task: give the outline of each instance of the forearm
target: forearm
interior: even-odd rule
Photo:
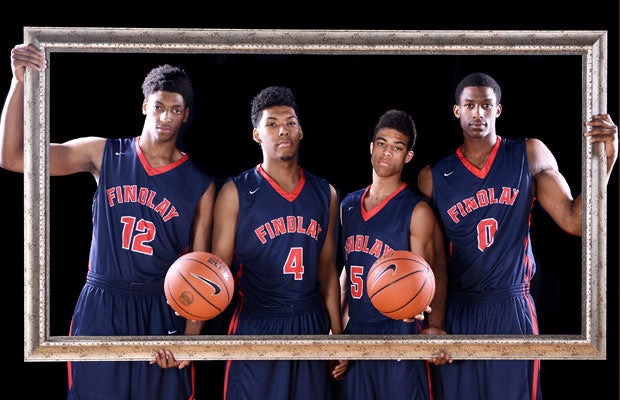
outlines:
[[[185,329],[184,335],[200,335],[204,324],[204,321],[195,321],[187,320],[186,324]]]
[[[342,326],[341,311],[341,303],[340,288],[337,279],[330,279],[330,282],[326,285],[322,285],[321,293],[330,322],[331,334],[341,334],[343,330]]]
[[[0,165],[2,168],[16,172],[23,172],[24,168],[24,111],[23,107],[24,99],[24,84],[13,77],[11,82],[11,86],[4,105],[0,119]]]

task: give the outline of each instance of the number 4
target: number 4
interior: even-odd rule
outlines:
[[[303,257],[303,247],[294,247],[290,249],[290,250],[283,269],[283,274],[293,274],[295,280],[302,280],[304,272]]]

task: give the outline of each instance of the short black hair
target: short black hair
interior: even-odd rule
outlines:
[[[154,68],[148,73],[143,82],[142,87],[143,94],[145,99],[157,91],[165,91],[180,94],[183,98],[186,106],[191,106],[193,103],[194,94],[191,80],[188,74],[182,68],[167,64]]]
[[[408,150],[412,150],[416,140],[417,134],[414,122],[410,115],[401,110],[392,109],[387,111],[380,116],[379,120],[374,129],[373,142],[379,130],[388,128],[393,129],[407,136],[409,140]]]
[[[287,106],[293,108],[299,120],[298,106],[295,97],[291,89],[283,86],[270,86],[261,90],[253,99],[251,105],[251,121],[254,128],[258,127],[263,111],[268,108],[278,106]]]
[[[462,93],[465,87],[473,86],[486,87],[491,88],[494,92],[496,96],[497,104],[501,103],[501,95],[502,95],[500,86],[494,78],[487,74],[480,72],[476,72],[468,75],[461,80],[457,86],[455,92],[455,96],[456,104],[459,104]]]

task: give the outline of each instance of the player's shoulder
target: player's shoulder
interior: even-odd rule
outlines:
[[[363,187],[365,188],[358,189],[347,193],[343,196],[342,203],[345,204],[353,202],[359,202],[363,194],[367,188],[368,187]]]
[[[544,142],[540,139],[536,138],[523,138],[522,140],[525,144],[528,149],[534,149],[542,147],[546,148],[546,146]]]
[[[300,169],[304,177],[305,185],[310,185],[319,188],[323,191],[328,192],[331,198],[337,196],[337,192],[333,185],[325,178],[321,177],[310,172],[300,167]]]

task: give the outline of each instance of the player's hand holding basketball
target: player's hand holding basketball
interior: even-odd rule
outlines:
[[[414,320],[423,320],[425,311],[430,309],[429,305],[433,298],[435,290],[435,279],[431,268],[424,258],[410,251],[404,250],[392,250],[377,259],[370,269],[366,278],[367,283],[366,290],[372,304],[381,313],[391,318],[410,322]]]
[[[234,279],[228,266],[218,257],[210,252],[200,251],[194,251],[181,256],[171,265],[165,277],[164,284],[164,290],[167,302],[176,313],[190,321],[204,321],[219,316],[231,302],[234,291]]]
[[[404,317],[403,322],[407,322],[409,323],[414,322],[418,320],[421,321],[425,319],[424,313],[421,313],[416,315],[412,318],[405,318]],[[429,306],[428,305],[424,311],[424,312],[429,313],[432,311],[432,308]]]

